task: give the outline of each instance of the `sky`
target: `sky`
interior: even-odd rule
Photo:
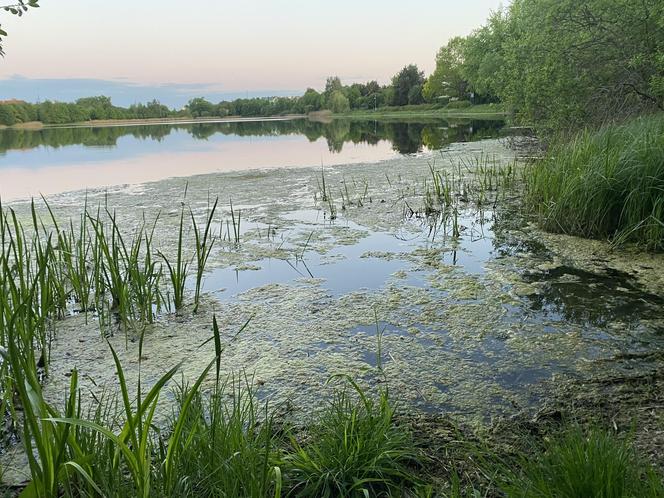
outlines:
[[[492,10],[500,7],[498,0],[311,0],[199,0],[195,2],[168,0],[40,0],[41,8],[31,10],[20,19],[0,10],[0,24],[8,34],[4,41],[5,58],[0,60],[0,98],[72,100],[80,96],[105,94],[121,105],[157,98],[169,106],[180,106],[193,96],[204,96],[214,101],[241,96],[301,94],[308,86],[321,90],[328,75],[338,75],[345,84],[375,79],[384,84],[403,66],[414,62],[428,74],[434,69],[436,51],[453,36],[465,35],[481,25]],[[0,0],[0,6],[10,1]]]

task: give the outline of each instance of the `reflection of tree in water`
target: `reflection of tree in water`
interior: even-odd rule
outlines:
[[[641,320],[656,319],[660,317],[664,300],[659,296],[650,294],[636,286],[633,279],[629,274],[608,268],[602,273],[594,273],[571,267],[561,266],[544,272],[525,275],[525,281],[536,281],[543,284],[541,291],[528,297],[532,309],[550,316],[557,316],[584,325],[604,327],[611,323],[620,322],[629,326],[637,323]]]
[[[417,153],[424,148],[439,149],[450,143],[475,140],[496,135],[503,123],[499,121],[459,121],[429,120],[425,122],[371,121],[332,119],[328,124],[304,119],[289,120],[247,121],[215,123],[142,125],[138,126],[49,128],[38,130],[7,129],[0,132],[0,154],[10,150],[32,149],[40,146],[59,147],[73,145],[114,147],[121,136],[132,136],[137,139],[160,141],[175,131],[186,131],[195,139],[206,140],[217,134],[240,136],[265,136],[304,135],[310,142],[325,139],[331,152],[340,153],[346,143],[374,145],[384,140],[390,141],[394,149],[403,154]]]

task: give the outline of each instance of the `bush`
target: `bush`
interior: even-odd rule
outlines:
[[[527,173],[527,202],[539,215],[540,221],[545,229],[586,237],[611,239],[615,244],[634,242],[652,250],[664,250],[664,114],[636,119],[624,125],[612,125],[593,132],[585,130],[568,143],[562,143],[551,147],[545,159],[535,164]]]

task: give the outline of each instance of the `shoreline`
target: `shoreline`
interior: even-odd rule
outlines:
[[[502,109],[492,109],[484,104],[467,108],[455,109],[437,108],[416,109],[410,108],[400,109],[357,110],[344,113],[334,113],[327,111],[318,111],[307,114],[291,114],[280,116],[266,116],[246,117],[238,116],[199,118],[157,118],[137,119],[97,120],[57,124],[47,124],[37,121],[16,124],[11,126],[0,126],[0,130],[24,130],[37,131],[45,129],[70,128],[94,128],[132,126],[210,124],[241,122],[282,121],[287,121],[299,119],[307,119],[313,121],[325,121],[335,119],[415,119],[420,118],[433,119],[457,118],[504,119],[509,113]]]

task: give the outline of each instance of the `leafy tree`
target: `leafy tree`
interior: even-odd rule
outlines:
[[[190,100],[186,107],[189,111],[193,117],[208,117],[213,115],[214,105],[205,99],[198,97]]]
[[[322,98],[320,94],[315,90],[311,88],[308,88],[302,97],[300,97],[298,105],[300,112],[307,113],[320,110],[322,105]]]
[[[11,126],[16,124],[16,119],[13,111],[10,105],[0,105],[0,125]]]
[[[326,100],[330,98],[334,91],[343,91],[343,86],[339,77],[335,76],[331,76],[327,78],[324,93]]]
[[[328,106],[331,111],[335,113],[341,113],[350,111],[350,106],[348,98],[345,96],[341,90],[335,90],[331,95],[328,101]]]
[[[466,98],[468,87],[468,83],[463,73],[465,49],[466,40],[461,37],[455,37],[450,40],[447,45],[441,48],[437,54],[435,71],[429,77],[424,85],[423,91],[424,97],[427,101],[434,102],[441,97],[452,97],[460,99]]]
[[[424,83],[424,73],[419,70],[416,65],[411,64],[411,65],[406,66],[392,78],[392,85],[394,92],[391,101],[392,105],[399,106],[410,104],[410,98],[415,96],[411,94],[411,90],[415,87],[421,88]]]
[[[505,73],[503,69],[506,62],[505,45],[510,36],[514,36],[509,32],[508,13],[504,10],[498,10],[490,15],[486,25],[478,29],[465,39],[463,45],[463,63],[461,70],[463,77],[468,81],[470,90],[477,94],[487,96],[489,100],[495,100],[506,83],[504,79]]]
[[[20,17],[31,8],[37,8],[40,6],[38,4],[39,0],[16,0],[16,2],[10,4],[0,5],[0,9],[11,14],[16,15]],[[3,45],[3,37],[7,37],[7,32],[3,30],[0,24],[0,56],[4,56]]]
[[[519,119],[550,129],[570,129],[597,124],[654,109],[664,109],[664,88],[662,72],[664,68],[664,3],[660,0],[585,0],[514,0],[503,15],[494,15],[486,26],[470,37],[466,73],[472,86],[495,94],[517,111]]]

